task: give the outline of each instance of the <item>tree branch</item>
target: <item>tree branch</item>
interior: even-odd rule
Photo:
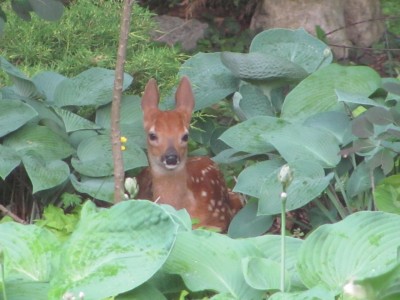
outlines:
[[[124,172],[122,156],[121,143],[120,120],[120,110],[123,87],[124,68],[126,57],[126,51],[131,19],[131,13],[132,7],[135,1],[133,0],[125,0],[122,15],[121,21],[119,45],[117,55],[114,86],[111,113],[111,131],[112,149],[114,165],[114,203],[119,203],[122,199],[124,191],[123,188],[124,184]]]

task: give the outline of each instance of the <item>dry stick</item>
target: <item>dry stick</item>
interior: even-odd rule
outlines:
[[[2,212],[6,215],[10,216],[13,220],[22,224],[26,224],[28,223],[24,220],[20,218],[9,210],[4,206],[0,204],[0,211]]]
[[[124,172],[122,156],[121,143],[120,118],[120,110],[123,87],[124,68],[126,55],[127,42],[130,28],[131,12],[134,0],[125,0],[122,14],[121,23],[119,45],[117,55],[114,86],[111,113],[111,131],[112,149],[114,165],[114,203],[117,203],[121,201],[123,197],[124,177]]]

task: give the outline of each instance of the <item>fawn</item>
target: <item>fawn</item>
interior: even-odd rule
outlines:
[[[210,227],[225,232],[234,214],[243,206],[240,197],[227,189],[223,176],[214,162],[209,157],[187,157],[188,147],[189,128],[194,104],[194,97],[189,79],[183,76],[175,94],[175,110],[163,111],[158,109],[159,99],[159,93],[156,81],[151,78],[147,84],[142,98],[143,122],[144,128],[147,135],[147,152],[150,167],[145,168],[137,177],[139,188],[139,192],[136,198],[143,199],[148,199],[159,203],[168,204],[178,209],[185,208],[191,216],[200,222],[193,227]]]

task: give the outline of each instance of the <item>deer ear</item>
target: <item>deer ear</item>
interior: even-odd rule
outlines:
[[[190,122],[191,117],[193,109],[195,104],[194,97],[189,79],[185,76],[181,79],[181,80],[176,92],[175,99],[176,106],[176,110],[177,110],[185,114],[187,121]]]
[[[155,79],[151,78],[146,85],[144,93],[142,97],[141,105],[143,111],[146,115],[146,112],[154,108],[158,109],[159,97],[160,99],[157,83]]]

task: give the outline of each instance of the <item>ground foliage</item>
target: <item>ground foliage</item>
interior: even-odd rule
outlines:
[[[60,194],[67,191],[106,202],[111,201],[113,190],[111,151],[109,143],[109,113],[114,72],[100,67],[90,68],[72,76],[62,75],[53,71],[43,71],[30,77],[1,56],[0,67],[13,83],[0,89],[0,172],[2,189],[9,189],[9,177],[16,171],[31,189],[32,207],[46,203],[43,218],[31,225],[18,224],[5,217],[0,225],[0,299],[58,299],[82,295],[86,299],[162,299],[195,298],[226,299],[397,299],[400,293],[398,251],[399,244],[398,163],[400,128],[399,110],[400,84],[396,78],[383,78],[371,68],[363,66],[343,66],[333,63],[329,47],[301,30],[272,29],[254,36],[247,53],[227,52],[197,53],[180,67],[178,77],[187,75],[193,84],[197,110],[206,109],[229,97],[238,122],[230,127],[208,122],[197,124],[204,130],[193,134],[198,143],[207,142],[219,163],[248,165],[239,175],[234,190],[249,197],[248,205],[234,218],[227,235],[204,230],[191,230],[191,220],[186,212],[142,200],[128,200],[108,208],[98,208],[90,201],[82,203],[78,196],[66,193],[62,203],[76,208],[63,210],[51,204],[60,205]],[[140,96],[124,95],[120,126],[127,139],[124,160],[127,173],[134,172],[146,163],[141,125]],[[275,216],[281,212],[281,194],[287,192],[287,212],[302,208],[307,212],[312,231],[303,239],[286,237],[284,290],[277,292],[282,289],[281,258],[281,236],[261,235],[269,229]],[[289,166],[293,179],[284,187],[277,177],[283,165]],[[91,106],[95,112],[95,119],[87,119],[76,113],[81,106]],[[163,108],[172,107],[174,90],[167,90]],[[126,73],[125,89],[134,79]],[[25,219],[36,216],[15,211]]]

